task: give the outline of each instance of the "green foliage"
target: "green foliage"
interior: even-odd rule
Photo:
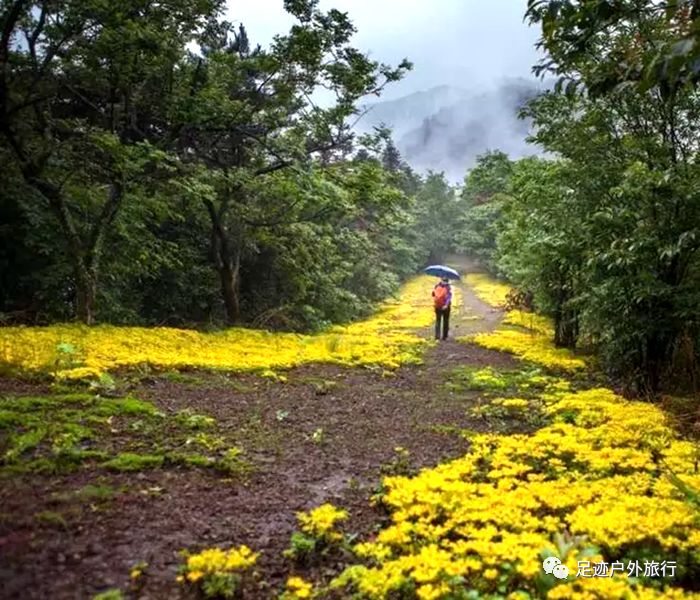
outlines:
[[[406,476],[406,477],[415,475],[416,469],[413,468],[409,450],[400,446],[394,447],[394,454],[391,461],[379,468],[383,475],[392,476]]]
[[[58,501],[67,502],[75,501],[89,503],[105,503],[110,501],[121,492],[109,486],[90,484],[84,486],[73,491],[54,495],[53,497]]]
[[[233,447],[226,450],[221,458],[219,458],[215,465],[215,468],[224,473],[231,474],[244,474],[251,471],[251,466],[242,456],[243,452],[241,448]]]
[[[522,397],[533,397],[544,392],[562,388],[567,389],[568,385],[565,380],[546,374],[538,367],[533,367],[517,370],[498,370],[491,367],[481,367],[463,366],[454,369],[445,385],[447,389],[457,392],[465,390],[487,392],[486,396],[501,395],[507,394]]]
[[[537,73],[553,72],[562,76],[558,84],[569,93],[574,92],[578,84],[583,83],[593,95],[604,95],[613,90],[632,88],[644,91],[654,88],[667,97],[686,86],[695,86],[700,79],[700,30],[697,25],[700,15],[700,5],[694,0],[634,1],[611,2],[607,0],[582,1],[528,0],[527,17],[531,23],[541,23],[542,33],[540,44],[549,54],[536,68]],[[582,69],[587,72],[580,78]]]
[[[68,528],[68,526],[64,516],[57,512],[53,511],[46,510],[36,514],[35,518],[39,522],[46,525],[64,530]]]
[[[175,420],[182,426],[193,430],[204,429],[214,426],[216,422],[215,419],[209,416],[195,413],[190,409],[183,409],[176,414]]]
[[[458,237],[463,248],[480,258],[490,268],[533,296],[536,309],[554,318],[555,342],[561,346],[587,345],[598,352],[603,366],[633,393],[656,395],[663,388],[692,391],[700,366],[700,193],[700,174],[695,157],[700,99],[695,89],[695,43],[688,3],[669,3],[667,12],[662,3],[634,3],[532,1],[528,4],[530,18],[543,24],[544,67],[585,87],[588,93],[544,93],[522,112],[536,124],[533,140],[558,159],[525,159],[506,165],[485,156],[465,181],[464,197],[478,197],[479,189],[495,192],[487,209],[468,207]],[[693,43],[671,50],[684,40]]]
[[[124,600],[125,597],[121,590],[117,588],[112,588],[102,592],[101,592],[93,596],[92,600]]]
[[[555,342],[559,345],[572,347],[577,343],[580,315],[580,295],[583,291],[580,269],[586,250],[586,240],[580,236],[580,218],[585,218],[581,205],[567,184],[569,174],[564,164],[534,158],[522,160],[515,164],[511,181],[512,189],[516,191],[505,205],[502,227],[498,238],[500,255],[497,262],[499,270],[521,287],[531,292],[540,311],[555,317]]]
[[[155,7],[141,2],[16,4],[4,23],[2,44],[9,56],[1,71],[3,95],[0,155],[7,166],[1,177],[3,227],[0,232],[0,318],[13,321],[98,320],[120,323],[218,324],[243,320],[262,326],[295,330],[315,329],[363,315],[424,260],[411,238],[415,234],[411,195],[380,161],[382,148],[373,149],[375,159],[363,163],[351,161],[352,137],[347,126],[359,99],[400,78],[412,66],[405,60],[395,67],[377,63],[349,44],[354,28],[347,15],[334,9],[324,13],[310,0],[285,4],[297,22],[265,49],[250,44],[245,29],[221,20],[222,0],[168,0]],[[326,108],[315,107],[308,99],[319,84],[334,92],[338,102]],[[74,351],[59,352],[60,361],[74,360]],[[370,260],[378,266],[372,273],[361,267]],[[197,56],[189,50],[193,41],[202,48]],[[403,168],[406,180],[416,177]]]
[[[513,165],[503,152],[488,152],[476,158],[478,163],[470,170],[465,178],[461,194],[463,209],[459,216],[457,227],[456,242],[458,249],[478,259],[487,268],[492,271],[496,271],[497,238],[503,206],[508,199],[505,195],[510,189]]]
[[[52,473],[73,471],[85,465],[97,466],[116,471],[136,471],[174,465],[211,469],[226,474],[245,474],[253,468],[242,456],[242,451],[212,417],[187,410],[171,415],[162,414],[153,404],[131,397],[107,399],[87,392],[40,397],[7,397],[0,399],[0,472],[33,472]],[[108,500],[115,492],[109,488],[89,485],[73,494],[77,500]]]
[[[138,471],[146,469],[156,468],[162,466],[164,459],[163,455],[141,454],[127,452],[123,452],[103,464],[103,466],[110,470],[119,471]]]
[[[455,229],[454,225],[462,210],[460,200],[457,196],[454,189],[447,181],[443,173],[436,173],[430,172],[426,178],[424,183],[416,193],[416,209],[419,226],[419,239],[422,246],[426,249],[428,262],[441,262],[447,254],[455,249],[454,233]]]
[[[665,384],[689,387],[697,372],[700,343],[698,267],[700,198],[696,192],[699,174],[696,163],[698,54],[698,2],[589,3],[530,0],[528,18],[543,25],[542,46],[549,52],[541,67],[569,79],[568,92],[574,92],[577,86],[587,89],[587,96],[544,96],[527,111],[539,127],[536,140],[565,159],[566,180],[571,190],[561,203],[571,209],[569,220],[578,223],[572,243],[578,243],[579,267],[564,259],[574,296],[564,302],[580,312],[582,328],[598,343],[606,365],[614,372],[625,377],[637,391],[655,393]]]
[[[309,564],[315,557],[317,550],[317,539],[302,532],[296,531],[292,533],[290,541],[290,547],[284,551],[284,556],[291,558],[300,564]]]

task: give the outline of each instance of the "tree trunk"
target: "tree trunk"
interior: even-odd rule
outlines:
[[[97,279],[95,274],[84,268],[78,268],[76,275],[76,317],[82,322],[91,326],[94,322],[94,312],[97,287]]]
[[[239,287],[240,255],[237,252],[235,260],[228,256],[226,260],[221,257],[219,272],[221,283],[221,287],[226,313],[227,320],[229,324],[235,324],[240,322],[241,316],[240,310]]]
[[[556,303],[554,314],[555,335],[554,340],[555,346],[575,349],[578,336],[578,315],[576,311],[567,306],[570,300],[570,295],[567,291],[566,280],[561,274],[559,280]]]
[[[124,186],[121,180],[113,181],[110,185],[109,195],[93,224],[87,242],[81,238],[62,192],[56,185],[25,173],[26,182],[47,199],[61,226],[62,231],[67,243],[67,251],[74,266],[76,290],[76,318],[89,326],[94,323],[94,315],[99,267],[105,238],[110,227],[114,222],[121,207],[124,196]]]
[[[229,324],[235,324],[240,323],[241,318],[239,288],[240,280],[240,248],[238,244],[233,248],[223,221],[223,211],[216,208],[211,200],[204,200],[209,214],[212,226],[212,239],[211,237],[213,259],[216,265],[221,284],[221,291],[226,313],[226,319]]]
[[[557,315],[555,319],[555,346],[573,349],[576,347],[578,332],[578,320],[576,315],[570,310],[557,310]]]

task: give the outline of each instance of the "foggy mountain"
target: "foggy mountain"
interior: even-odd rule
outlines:
[[[530,122],[518,119],[519,109],[529,100],[547,87],[545,83],[520,78],[504,80],[491,89],[470,91],[446,85],[411,94],[395,100],[380,102],[366,106],[368,111],[356,126],[359,131],[366,132],[383,123],[393,130],[393,138],[404,159],[417,171],[444,171],[451,181],[459,182],[474,164],[477,156],[489,150],[503,150],[513,159],[542,152],[525,141],[530,129]]]

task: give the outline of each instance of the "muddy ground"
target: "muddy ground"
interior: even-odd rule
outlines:
[[[0,589],[2,598],[45,599],[89,598],[107,588],[118,587],[141,599],[189,597],[175,581],[181,550],[245,544],[260,552],[258,585],[252,597],[275,598],[294,564],[282,555],[296,526],[295,513],[329,501],[350,511],[347,530],[368,537],[385,516],[369,502],[384,474],[412,472],[464,454],[469,444],[457,430],[485,431],[491,426],[485,420],[469,416],[468,410],[478,399],[474,392],[453,392],[443,386],[453,368],[464,365],[516,366],[510,356],[449,340],[427,351],[423,365],[402,368],[391,376],[381,369],[349,369],[323,365],[306,366],[286,372],[286,383],[245,375],[196,374],[185,378],[153,376],[138,381],[129,392],[169,413],[185,408],[215,417],[221,427],[239,439],[252,471],[226,477],[206,469],[176,467],[112,474],[96,467],[61,476],[15,476],[3,479],[0,491]],[[464,287],[462,309],[453,318],[453,336],[493,329],[502,315],[480,301]],[[0,396],[47,393],[46,387],[0,378]],[[108,499],[60,500],[90,483],[117,491]],[[330,562],[297,572],[318,578],[338,570],[342,565]],[[130,568],[142,561],[149,564],[136,588],[129,580]],[[61,519],[36,518],[57,512]],[[409,451],[404,460],[397,448]]]

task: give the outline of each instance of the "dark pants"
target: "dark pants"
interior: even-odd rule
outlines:
[[[436,308],[435,311],[436,316],[435,331],[435,339],[440,339],[441,337],[444,341],[448,336],[449,328],[450,306],[442,309]],[[441,323],[442,325],[442,336],[440,335],[441,329]]]

